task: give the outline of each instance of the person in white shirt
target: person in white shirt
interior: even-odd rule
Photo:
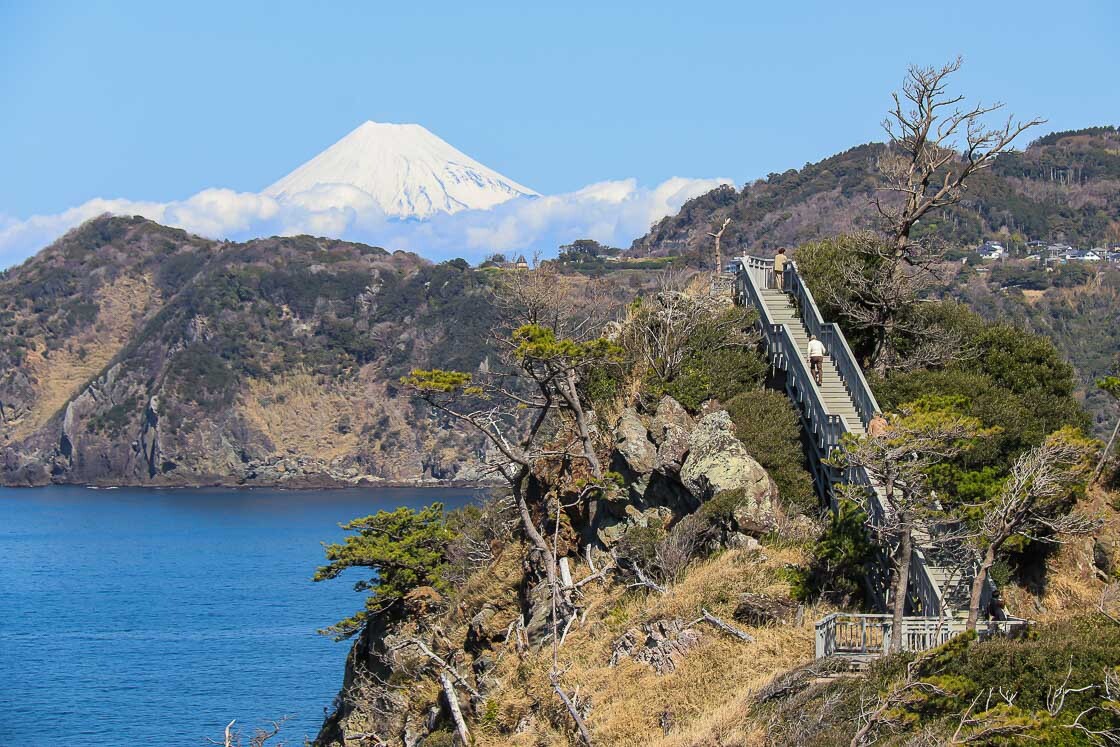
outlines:
[[[810,363],[811,372],[817,385],[821,386],[823,382],[823,363],[824,357],[827,353],[824,345],[814,336],[810,335],[807,352]]]

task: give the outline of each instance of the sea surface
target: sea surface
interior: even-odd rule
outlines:
[[[311,576],[324,557],[320,542],[341,540],[340,522],[399,506],[418,507],[439,500],[451,508],[477,498],[475,491],[444,489],[363,489],[322,491],[93,489],[54,487],[18,490],[0,488],[0,746],[9,747],[132,745],[204,745],[217,738],[232,718],[248,739],[253,727],[290,715],[280,735],[289,746],[314,737],[341,684],[349,643],[337,643],[315,632],[361,608],[364,596],[352,590],[363,570],[352,569],[333,581],[312,583]]]

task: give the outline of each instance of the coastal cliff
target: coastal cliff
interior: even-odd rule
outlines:
[[[305,236],[257,240],[242,244],[211,241],[141,219],[102,217],[81,226],[0,279],[0,483],[10,485],[58,483],[161,485],[341,485],[365,483],[476,482],[482,440],[449,430],[446,423],[415,408],[398,390],[397,380],[415,366],[450,365],[472,369],[485,365],[488,355],[485,331],[492,319],[486,277],[460,261],[434,265],[412,254]]]

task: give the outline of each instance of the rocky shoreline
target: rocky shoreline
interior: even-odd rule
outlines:
[[[398,480],[364,477],[356,481],[345,480],[327,475],[309,475],[296,475],[284,480],[254,481],[221,479],[162,483],[101,481],[93,482],[48,482],[0,483],[0,488],[27,489],[56,486],[67,486],[100,489],[144,488],[163,490],[217,488],[241,490],[263,489],[304,490],[342,490],[366,488],[433,488],[448,489],[489,490],[498,486],[498,482],[482,480],[430,479],[408,480]]]

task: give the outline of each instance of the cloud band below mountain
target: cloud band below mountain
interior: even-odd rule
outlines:
[[[648,230],[655,221],[680,209],[684,202],[731,180],[673,178],[653,188],[642,188],[632,179],[600,182],[571,193],[511,200],[488,210],[466,210],[452,214],[441,213],[425,221],[387,218],[368,194],[348,185],[322,185],[294,196],[277,198],[255,193],[242,193],[226,189],[207,189],[181,201],[167,203],[98,198],[57,214],[33,216],[23,220],[0,216],[0,267],[17,264],[83,221],[102,214],[138,215],[208,237],[239,240],[272,235],[315,234],[412,251],[434,259],[462,257],[476,261],[491,252],[542,250],[546,253],[576,238],[590,238],[613,245],[625,245]]]

